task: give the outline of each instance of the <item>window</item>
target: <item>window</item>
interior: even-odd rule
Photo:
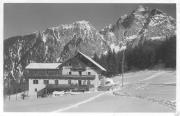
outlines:
[[[88,72],[88,75],[91,75],[91,72]]]
[[[69,72],[69,76],[70,75],[73,73]]]
[[[55,84],[58,85],[59,84],[58,80],[55,80]]]
[[[44,80],[44,84],[49,84],[49,80]]]
[[[78,85],[81,86],[82,85],[81,80],[78,80]]]
[[[83,83],[83,85],[86,85],[86,80],[84,80]]]
[[[82,73],[83,72],[79,71],[79,75],[82,75]]]
[[[33,80],[33,84],[38,84],[38,80]]]
[[[104,83],[106,84],[110,84],[110,82],[108,81],[106,82]]]
[[[89,79],[87,82],[87,85],[90,85],[91,84]]]
[[[71,84],[71,80],[69,78],[68,83],[69,84]]]

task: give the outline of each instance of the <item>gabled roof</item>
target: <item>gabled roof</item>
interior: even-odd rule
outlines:
[[[99,64],[91,58],[88,56],[79,51],[77,52],[79,53],[91,62],[103,71],[106,71],[106,69]]]
[[[26,65],[26,69],[58,69],[59,67],[62,63],[30,63],[27,67]],[[98,63],[88,56],[79,51],[77,52],[80,54],[95,65],[96,66],[103,71],[106,71],[106,69],[99,64]]]
[[[27,68],[25,69],[58,69],[58,67],[62,64],[60,63],[31,63],[25,67]]]

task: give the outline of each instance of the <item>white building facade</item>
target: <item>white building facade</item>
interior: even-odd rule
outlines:
[[[75,56],[66,61],[62,63],[31,63],[26,67],[27,75],[29,79],[29,95],[37,95],[37,92],[47,87],[47,85],[72,85],[83,86],[87,85],[90,89],[91,90],[96,90],[100,83],[99,79],[102,71],[106,71],[106,69],[105,69],[89,57],[86,55],[80,52],[78,52]]]

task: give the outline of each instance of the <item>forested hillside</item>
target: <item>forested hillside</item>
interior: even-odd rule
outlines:
[[[134,47],[128,46],[128,47],[125,51],[125,71],[141,70],[146,69],[152,69],[157,67],[162,68],[176,68],[176,36],[171,36],[173,37],[168,38],[167,37],[165,41],[155,40],[151,40],[145,41],[142,45],[141,42],[138,46]],[[123,50],[116,53],[117,52],[109,50],[107,54],[100,57],[98,57],[95,53],[94,58],[94,60],[101,64],[103,66],[108,70],[107,75],[109,76],[121,73],[122,54]]]

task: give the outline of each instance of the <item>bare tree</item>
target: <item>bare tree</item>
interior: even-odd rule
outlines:
[[[125,54],[127,43],[127,39],[128,29],[131,28],[132,25],[134,21],[134,16],[133,11],[131,14],[126,17],[126,18],[122,20],[121,17],[118,21],[118,27],[120,27],[121,26],[124,31],[123,32],[123,36],[121,41],[122,43],[121,49],[123,46],[122,53],[123,53],[122,56],[121,70],[122,74],[121,73],[122,79],[122,85],[121,85],[123,88],[124,84],[124,69],[125,65],[124,67],[125,63]]]

